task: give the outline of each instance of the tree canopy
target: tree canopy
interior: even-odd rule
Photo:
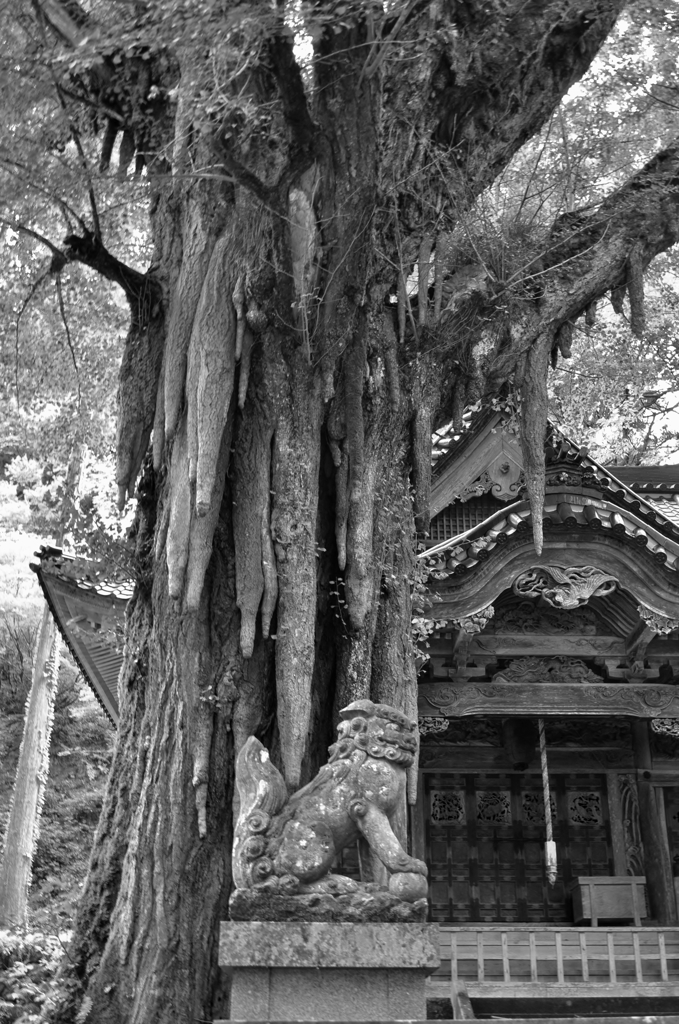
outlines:
[[[486,0],[245,4],[11,0],[2,15],[8,45],[0,68],[5,139],[0,148],[6,240],[34,254],[33,281],[44,268],[60,284],[49,322],[65,333],[66,313],[85,316],[87,287],[102,316],[107,301],[89,271],[120,289],[128,319],[118,372],[116,473],[120,504],[137,494],[136,591],[128,617],[118,744],[71,955],[71,999],[102,1022],[209,1015],[220,995],[215,959],[216,923],[228,910],[233,754],[251,732],[266,741],[291,788],[310,778],[330,738],[337,708],[366,695],[415,713],[416,685],[410,627],[414,529],[428,530],[432,430],[477,402],[512,401],[518,411],[536,546],[540,550],[549,371],[582,339],[625,354],[638,386],[651,359],[657,381],[672,374],[660,320],[644,290],[644,273],[677,239],[676,7],[616,0]],[[606,299],[630,324],[595,335],[596,306]],[[103,340],[83,319],[81,362]],[[92,422],[102,413],[96,387],[86,398]],[[73,311],[65,311],[64,282],[73,288]],[[16,372],[17,360],[6,345],[3,364]],[[553,392],[565,411],[566,391],[559,382]],[[137,226],[144,206],[148,236]]]

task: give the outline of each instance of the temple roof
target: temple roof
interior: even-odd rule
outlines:
[[[671,499],[674,485],[679,499],[679,467],[614,467],[602,465],[551,423],[545,441],[546,486],[543,513],[544,547],[542,556],[536,555],[532,538],[532,520],[523,477],[523,462],[519,440],[502,410],[473,416],[468,428],[438,452],[432,475],[432,536],[421,554],[435,574],[432,586],[444,604],[435,610],[443,618],[485,607],[518,574],[538,565],[551,564],[560,566],[594,564],[616,577],[634,598],[660,615],[679,617],[679,503]],[[437,518],[446,520],[448,536],[438,527]]]
[[[66,554],[59,548],[44,546],[35,554],[40,561],[29,566],[36,574],[55,621],[74,659],[111,722],[116,726],[119,719],[118,678],[123,658],[123,631],[126,606],[133,593],[134,581],[127,577],[112,578],[108,576],[101,577],[94,563]]]

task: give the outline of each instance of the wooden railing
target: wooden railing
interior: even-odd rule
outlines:
[[[467,992],[470,998],[535,998],[583,997],[588,992],[614,997],[655,995],[679,997],[679,928],[627,927],[607,927],[603,928],[529,925],[488,925],[468,926],[440,925],[441,947],[441,965],[429,982],[429,996],[447,996]]]

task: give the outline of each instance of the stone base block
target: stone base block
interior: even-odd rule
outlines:
[[[233,972],[230,1015],[232,1020],[249,1021],[259,1020],[306,1021],[343,1020],[348,1021],[426,1019],[424,984],[426,972],[412,969],[338,968],[237,968]]]
[[[242,1021],[357,1021],[424,1020],[426,1016],[425,979],[439,965],[437,925],[380,923],[378,924],[253,922],[223,922],[220,941],[220,964],[231,976],[230,1019]]]

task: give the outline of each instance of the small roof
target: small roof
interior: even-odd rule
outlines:
[[[606,467],[612,475],[638,493],[667,493],[679,495],[679,464],[672,464],[663,466],[619,466],[611,465]]]
[[[117,726],[119,719],[118,678],[123,659],[123,643],[125,612],[134,590],[134,580],[125,576],[100,579],[96,564],[66,553],[58,548],[43,545],[36,555],[40,561],[29,566],[36,574],[55,621],[74,659],[111,722]]]

